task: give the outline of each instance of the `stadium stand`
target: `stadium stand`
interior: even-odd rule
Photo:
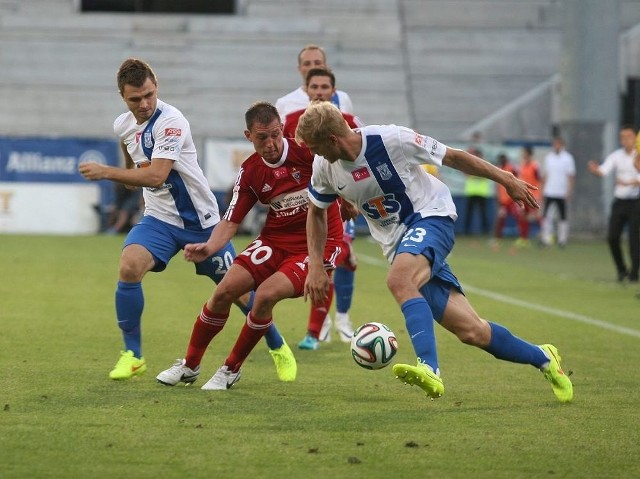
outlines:
[[[339,74],[339,87],[350,93],[360,117],[366,122],[407,124],[448,142],[462,140],[479,122],[549,82],[558,71],[561,51],[561,6],[559,0],[330,0],[319,2],[304,0],[238,0],[237,15],[171,15],[163,14],[81,13],[78,0],[0,0],[0,99],[4,109],[0,121],[0,134],[8,137],[36,135],[110,137],[112,120],[123,109],[114,86],[115,71],[123,58],[136,55],[152,63],[161,78],[161,96],[182,109],[191,122],[196,142],[210,137],[238,138],[243,128],[243,110],[257,99],[273,100],[299,83],[294,59],[302,45],[312,42],[325,46],[331,67]],[[627,29],[640,22],[640,0],[622,0],[622,28]],[[639,50],[640,34],[627,37],[630,52]]]

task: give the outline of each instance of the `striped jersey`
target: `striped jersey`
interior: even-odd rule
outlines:
[[[455,220],[458,216],[449,189],[441,181],[425,172],[421,165],[430,164],[441,167],[447,146],[432,138],[419,134],[410,129],[394,125],[370,125],[359,129],[362,139],[362,148],[354,162],[339,160],[332,164],[319,155],[315,157],[310,188],[310,201],[320,208],[326,208],[338,195],[354,203],[367,221],[371,235],[381,246],[386,257],[391,261],[397,244],[408,227],[416,220],[431,216],[448,216]]]
[[[138,125],[134,116],[131,112],[124,113],[115,120],[113,128],[115,133],[125,145],[137,168],[148,166],[154,158],[172,160],[174,164],[170,173],[163,186],[158,188],[144,187],[143,192],[145,207],[144,215],[148,215],[178,227],[190,230],[199,231],[219,223],[219,214],[217,202],[198,163],[197,154],[188,122],[181,112],[173,106],[158,100],[155,114],[145,123]]]

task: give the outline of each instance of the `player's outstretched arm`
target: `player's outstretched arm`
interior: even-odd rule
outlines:
[[[204,243],[186,244],[184,250],[184,256],[187,261],[197,263],[202,262],[221,249],[235,236],[239,228],[239,224],[222,219],[214,228],[208,241]]]
[[[324,253],[327,237],[327,211],[314,205],[312,202],[309,202],[306,227],[308,251],[309,255],[308,274],[305,284],[304,294],[305,302],[308,296],[314,305],[319,305],[323,304],[327,297],[330,285],[329,278],[324,268]]]
[[[519,179],[510,172],[503,170],[488,162],[464,150],[448,148],[443,161],[444,165],[458,170],[470,175],[487,178],[504,186],[507,192],[513,200],[521,206],[526,205],[533,208],[539,208],[539,205],[532,192],[539,188]]]

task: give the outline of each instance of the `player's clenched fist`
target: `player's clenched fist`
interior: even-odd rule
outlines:
[[[98,163],[92,162],[83,162],[78,165],[78,169],[85,179],[90,180],[97,180],[104,179],[104,173],[105,166]]]

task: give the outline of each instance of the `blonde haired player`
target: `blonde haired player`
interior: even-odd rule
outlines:
[[[447,185],[422,170],[421,164],[445,165],[472,175],[488,178],[502,185],[517,203],[537,207],[531,185],[463,150],[450,148],[434,139],[404,127],[393,125],[371,125],[355,130],[348,127],[339,110],[328,102],[314,102],[301,117],[296,132],[296,141],[303,142],[316,155],[309,190],[309,207],[307,219],[307,237],[309,253],[309,269],[304,292],[315,303],[323,302],[330,282],[323,266],[323,253],[327,236],[326,210],[338,195],[357,206],[367,222],[373,238],[379,244],[391,265],[387,278],[387,285],[401,309],[417,359],[417,365],[397,364],[393,366],[394,374],[404,383],[418,386],[431,398],[440,397],[445,391],[439,368],[434,329],[434,319],[465,343],[483,349],[498,359],[534,366],[543,372],[559,402],[570,402],[573,397],[573,386],[561,368],[557,348],[549,344],[537,346],[514,336],[507,328],[479,317],[468,301],[446,260],[454,244],[454,222],[458,216]]]

